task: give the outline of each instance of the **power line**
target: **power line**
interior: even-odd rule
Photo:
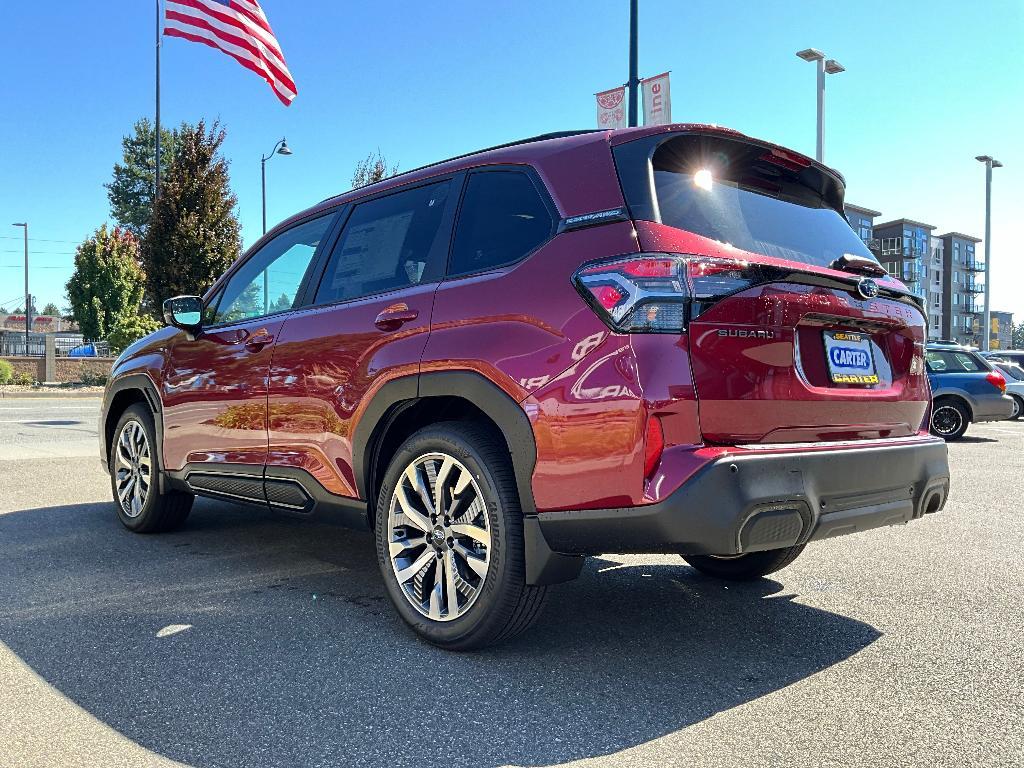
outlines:
[[[35,238],[31,237],[29,239],[30,242],[48,242],[53,243],[80,244],[80,241],[75,241],[52,239]],[[5,239],[22,241],[24,237],[14,236],[0,236],[0,239]]]

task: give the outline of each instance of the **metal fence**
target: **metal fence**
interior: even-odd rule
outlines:
[[[0,356],[18,356],[45,357],[46,333],[29,333],[27,347],[25,333],[11,330],[0,330]],[[107,341],[86,343],[82,334],[61,333],[53,335],[56,357],[102,357],[109,356],[109,346]]]

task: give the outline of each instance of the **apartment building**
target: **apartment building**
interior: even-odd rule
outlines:
[[[949,232],[938,237],[943,242],[945,270],[949,278],[943,292],[943,305],[948,311],[944,320],[942,337],[980,347],[982,340],[984,278],[985,260],[976,250],[981,239],[963,233]]]

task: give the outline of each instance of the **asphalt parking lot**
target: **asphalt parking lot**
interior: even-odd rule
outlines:
[[[199,501],[184,530],[163,536],[134,536],[118,524],[96,456],[96,400],[0,400],[0,766],[342,766],[666,765],[707,766],[1018,766],[1024,763],[1024,521],[1019,487],[1024,467],[1024,422],[973,426],[964,441],[950,446],[954,488],[945,511],[917,523],[812,545],[793,566],[757,584],[727,585],[704,579],[671,555],[592,558],[579,580],[555,589],[539,626],[515,642],[486,652],[457,656],[414,640],[385,601],[369,534],[288,519],[221,502]]]

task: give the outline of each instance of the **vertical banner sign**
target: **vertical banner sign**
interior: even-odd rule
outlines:
[[[598,128],[603,129],[617,129],[626,127],[625,100],[625,85],[617,88],[596,94]]]
[[[667,72],[641,81],[643,96],[644,126],[650,126],[665,125],[671,123],[671,101],[670,94],[669,73]]]

